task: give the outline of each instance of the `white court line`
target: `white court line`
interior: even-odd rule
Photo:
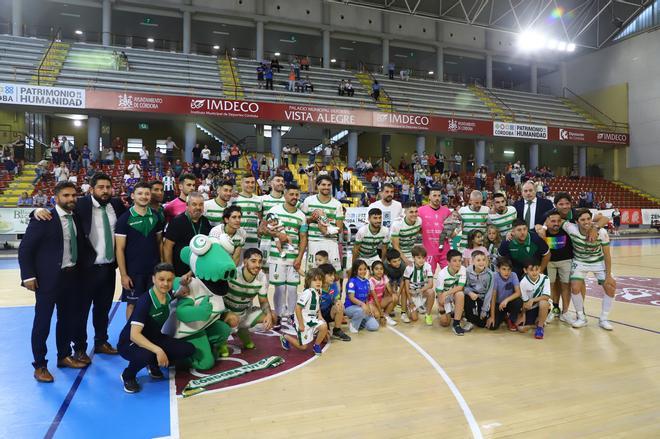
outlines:
[[[454,396],[462,410],[471,430],[472,434],[475,439],[482,439],[483,437],[478,424],[467,403],[454,383],[444,370],[431,355],[426,352],[423,348],[407,336],[390,326],[386,327],[405,340],[427,360],[444,380]]]
[[[170,419],[170,434],[169,438],[178,439],[180,434],[179,431],[178,404],[176,396],[175,369],[173,366],[169,371],[169,397]]]

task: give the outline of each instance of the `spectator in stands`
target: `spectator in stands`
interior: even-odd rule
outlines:
[[[313,93],[314,91],[314,86],[309,77],[307,74],[305,78],[302,82],[301,89],[302,90],[300,91]]]
[[[85,194],[86,196],[89,191],[91,187],[90,183],[88,182],[91,181],[87,178],[85,178],[83,183],[80,188],[81,189],[81,193],[84,197]]]
[[[163,200],[165,203],[173,199],[175,194],[174,189],[175,191],[175,179],[173,175],[172,176],[172,171],[168,169],[163,179],[163,187],[164,195]]]
[[[375,101],[379,101],[381,86],[376,79],[374,81],[372,85],[372,97],[373,97]]]
[[[265,67],[263,63],[261,63],[257,66],[256,70],[257,74],[257,78],[258,88],[262,90],[264,83],[264,79]]]
[[[297,144],[293,144],[295,145],[291,148],[291,161],[293,165],[297,165],[298,155],[300,154],[300,150]]]
[[[292,70],[294,71],[295,77],[294,79],[296,80],[300,80],[301,76],[300,75],[300,63],[297,57],[295,57],[291,65]]]
[[[140,179],[142,172],[143,169],[135,160],[131,160],[131,161],[128,167],[128,172],[133,179]]]
[[[389,62],[387,67],[388,71],[388,76],[391,81],[394,77],[395,70],[395,66],[394,62]]]
[[[461,152],[456,152],[454,156],[454,172],[459,173],[461,172],[462,164],[462,155],[459,153]]]
[[[35,207],[44,207],[48,203],[48,199],[44,194],[42,190],[38,190],[36,195],[34,195],[32,201],[32,205]]]
[[[294,176],[291,170],[287,167],[282,171],[282,175],[286,184],[288,184],[294,181]]]
[[[57,137],[53,137],[50,143],[50,150],[51,156],[53,163],[59,163],[61,160],[60,152],[61,146],[59,141]]]
[[[48,170],[48,162],[45,160],[43,160],[39,162],[35,168],[35,177],[32,182],[32,185],[36,185],[43,177],[47,172]]]
[[[204,147],[201,151],[201,159],[203,164],[207,164],[210,163],[211,157],[211,149],[207,146],[209,145],[204,145]]]
[[[309,71],[310,63],[310,59],[306,56],[302,58],[300,62],[301,69],[304,70]]]
[[[125,147],[124,142],[122,141],[120,137],[116,137],[113,141],[112,144],[112,148],[114,152],[114,159],[120,160],[120,161],[124,159],[124,155]]]
[[[160,148],[157,146],[154,152],[154,164],[156,173],[160,176],[163,172],[163,154]]]
[[[328,144],[323,148],[323,164],[326,166],[330,164],[332,158],[333,148],[332,150],[332,145]]]
[[[142,170],[147,174],[148,174],[149,170],[149,152],[146,145],[143,144],[141,149],[139,153],[140,162]]]
[[[367,207],[371,204],[372,198],[366,186],[365,186],[361,195],[360,196],[360,206],[363,207]]]
[[[241,152],[237,144],[233,144],[230,150],[230,159],[231,167],[235,169],[239,167],[239,159]]]
[[[179,178],[183,171],[183,166],[180,159],[177,159],[171,168],[173,171],[175,178]]]
[[[351,184],[352,176],[352,168],[348,167],[346,167],[343,172],[342,175],[342,187],[343,191],[347,194],[348,198],[352,196]]]
[[[90,167],[91,159],[91,151],[88,146],[86,142],[83,146],[81,153],[82,167],[86,170]]]
[[[129,71],[130,69],[129,61],[125,51],[121,51],[120,58],[120,62],[121,68],[126,71]]]
[[[405,68],[400,70],[400,79],[403,81],[408,81],[410,77],[410,69]]]
[[[64,161],[62,161],[59,166],[54,169],[54,174],[55,180],[57,183],[65,181],[68,181],[70,172]]]
[[[80,155],[77,149],[74,145],[67,154],[66,160],[69,164],[72,174],[76,174],[80,167]]]
[[[346,92],[345,88],[346,84],[346,82],[343,78],[339,83],[337,89],[339,97],[340,96],[344,96]]]
[[[66,136],[63,136],[62,139],[60,146],[60,155],[63,155],[62,160],[66,161],[68,157],[70,152],[73,148],[74,147],[72,142],[67,139]]]
[[[335,194],[340,190],[341,186],[341,178],[342,174],[336,165],[330,172],[330,176],[332,180],[332,189],[333,195],[337,198]]]
[[[348,79],[344,86],[344,90],[347,96],[352,97],[354,96],[355,91],[353,87],[353,85],[350,79]]]
[[[23,192],[19,197],[17,202],[17,206],[20,207],[27,207],[32,206],[33,202],[33,198],[29,196],[27,192]]]
[[[348,198],[346,192],[345,192],[340,188],[334,195],[337,200],[341,203],[350,205],[352,201]]]
[[[293,68],[291,68],[288,77],[288,91],[292,92],[295,90],[296,76]]]
[[[273,71],[271,67],[272,66],[266,66],[265,69],[264,73],[265,83],[265,87],[268,91],[268,89],[273,90]]]
[[[280,73],[281,69],[281,66],[277,57],[276,57],[271,60],[271,69],[276,70],[277,70],[277,73]]]
[[[615,236],[619,236],[620,235],[619,230],[621,223],[621,213],[618,208],[619,207],[615,207],[612,213],[612,222],[614,230],[614,234]]]
[[[201,158],[201,151],[202,149],[199,143],[196,143],[192,150],[193,164],[196,163],[200,162]]]
[[[176,144],[172,139],[172,137],[167,137],[166,140],[165,144],[166,148],[166,154],[167,160],[170,164],[173,162],[174,158],[174,150],[179,148]]]
[[[103,149],[103,158],[101,161],[103,165],[113,165],[114,161],[114,151],[111,147],[107,147]]]
[[[586,199],[586,207],[589,208],[594,208],[594,204],[595,198],[594,193],[590,190],[589,190],[585,193]]]

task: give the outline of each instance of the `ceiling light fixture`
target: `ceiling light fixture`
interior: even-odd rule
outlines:
[[[215,50],[219,50],[220,48],[220,46],[218,45],[214,45],[213,48]]]
[[[275,52],[274,55],[275,56],[277,57],[280,56],[280,52]]]
[[[75,30],[75,34],[78,35],[83,35],[83,31],[81,30]]]
[[[332,63],[336,63],[336,59],[334,58],[333,58],[329,61]]]
[[[154,38],[147,38],[147,42],[150,43],[154,43],[155,39],[154,41]]]

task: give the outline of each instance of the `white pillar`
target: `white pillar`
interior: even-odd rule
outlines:
[[[486,164],[485,162],[486,148],[486,144],[485,140],[477,139],[479,140],[475,140],[475,150],[474,154],[475,162],[475,171],[479,167]]]
[[[538,66],[536,63],[532,63],[530,67],[530,92],[533,93],[538,93]]]
[[[274,166],[278,167],[281,162],[281,135],[280,126],[274,125],[270,128],[272,129],[271,133],[271,152],[273,156],[274,162]]]
[[[90,149],[92,157],[96,160],[100,159],[99,150],[99,141],[101,134],[101,122],[99,117],[95,116],[88,116],[87,127],[88,133],[87,140],[88,148]],[[110,145],[105,146],[110,148]]]
[[[358,147],[358,133],[355,131],[350,131],[348,135],[348,152],[347,156],[348,167],[355,168],[357,159]]]
[[[486,55],[486,87],[490,89],[494,88],[493,87],[493,69],[492,62],[493,64],[493,59],[491,54]]]
[[[193,149],[196,143],[196,122],[186,122],[184,132],[184,160],[188,163],[192,163],[193,159]]]
[[[443,47],[439,46],[436,49],[436,67],[435,76],[438,81],[442,82],[444,79],[444,52]]]
[[[264,25],[263,21],[256,21],[256,60],[259,62],[263,61],[264,57]]]
[[[183,11],[183,53],[189,54],[191,50],[191,15],[190,11],[185,10],[187,11]]]
[[[102,43],[105,47],[111,45],[111,0],[103,0],[102,5]]]
[[[560,70],[561,86],[561,90],[559,91],[559,95],[562,96],[564,95],[564,89],[568,87],[567,65],[565,61],[560,62]]]
[[[323,68],[328,69],[330,68],[330,61],[331,57],[330,52],[330,31],[326,29],[327,30],[323,30],[322,35],[323,62]]]
[[[418,135],[416,139],[416,151],[418,155],[422,155],[426,153],[426,136],[424,135]]]
[[[533,170],[539,167],[539,145],[535,143],[529,145],[529,170]]]
[[[24,0],[12,0],[12,35],[17,36],[22,36],[23,34],[22,30],[23,26],[22,1]]]
[[[578,172],[580,177],[586,176],[587,162],[587,147],[585,146],[580,146],[579,148],[578,163]]]
[[[382,42],[382,57],[383,73],[386,74],[390,60],[389,59],[389,39],[383,39]]]

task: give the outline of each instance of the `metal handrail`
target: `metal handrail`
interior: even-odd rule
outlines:
[[[391,96],[387,91],[386,89],[381,86],[381,90],[388,99],[390,103],[390,111],[394,111],[395,107],[394,106],[394,101]],[[362,61],[360,61],[362,65],[364,71],[368,74],[372,81],[372,83],[377,80],[373,74],[368,68],[366,63]]]
[[[509,114],[508,114],[515,122],[516,118],[516,114],[513,109],[512,109],[494,92],[490,89],[476,85],[474,85],[486,91],[484,92],[492,99],[494,98],[497,102],[507,110],[508,110]]]
[[[615,120],[611,117],[585,99],[578,95],[567,87],[563,87],[563,98],[570,99],[566,96],[567,92],[573,97],[577,99],[580,103],[584,104],[589,108],[593,110],[605,118],[610,126],[616,128],[622,128],[628,131],[629,125],[623,122],[619,122]]]
[[[228,61],[230,68],[232,76],[233,87],[234,95],[234,99],[237,100],[238,91],[238,87],[235,74],[233,67],[233,63],[228,53],[228,51],[225,51],[225,59]]]
[[[37,69],[37,85],[41,85],[40,83],[41,69],[50,52],[54,45],[57,40],[58,36],[61,32],[61,28],[58,28],[57,32],[51,37],[51,40],[48,48],[43,57]]]

